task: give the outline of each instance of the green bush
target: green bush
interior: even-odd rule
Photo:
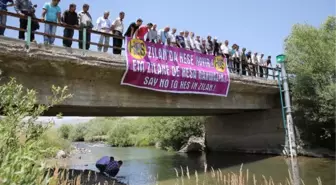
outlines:
[[[69,139],[70,134],[72,131],[72,127],[73,129],[72,125],[68,124],[63,124],[63,126],[62,124],[58,130],[59,133],[61,137],[65,139]]]
[[[152,133],[157,141],[160,142],[162,147],[166,149],[173,150],[179,150],[182,146],[182,145],[186,143],[191,136],[199,137],[203,135],[204,131],[204,125],[207,117],[155,117],[150,119],[151,124],[152,124],[154,129]]]
[[[84,138],[85,136],[89,131],[87,127],[89,127],[85,124],[79,124],[75,126],[74,126],[70,133],[69,137],[71,141],[84,141]]]
[[[335,67],[336,57],[336,47],[335,43],[336,37],[336,17],[329,17],[325,23],[319,28],[304,24],[305,25],[298,24],[293,26],[291,35],[286,39],[285,48],[288,61],[288,71],[296,76],[290,80],[290,85],[293,104],[294,120],[301,131],[302,139],[314,146],[319,146],[335,149],[335,111],[336,71]]]
[[[52,147],[51,153],[48,154],[48,156],[55,156],[58,150],[62,150],[66,152],[70,152],[71,148],[71,144],[68,140],[64,139],[61,137],[60,136],[56,129],[52,128],[47,130],[41,135],[42,145],[42,147],[45,148]]]
[[[15,79],[11,79],[8,83],[0,86],[0,107],[3,117],[0,118],[0,184],[8,185],[15,184],[25,184],[29,185],[42,184],[43,179],[45,163],[43,162],[45,157],[49,157],[55,149],[55,147],[49,145],[45,139],[44,135],[49,128],[51,123],[45,124],[37,123],[37,119],[43,112],[47,110],[52,106],[59,103],[69,97],[66,93],[66,88],[52,87],[53,96],[49,98],[49,104],[45,105],[38,105],[35,90],[24,90],[23,86],[18,84]]]
[[[111,129],[108,134],[109,135],[108,142],[113,146],[118,146],[116,147],[123,146],[130,146],[134,145],[134,140],[132,140],[132,134],[134,131],[134,130],[129,123],[127,123],[117,122],[119,123],[115,123],[115,124]]]

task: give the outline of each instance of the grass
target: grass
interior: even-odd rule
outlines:
[[[263,175],[260,176],[262,180],[258,181],[256,175],[254,174],[251,175],[248,169],[244,172],[242,164],[239,173],[230,172],[228,173],[222,173],[221,169],[215,170],[212,167],[210,172],[207,171],[207,167],[205,163],[203,179],[200,178],[197,171],[195,171],[194,179],[191,178],[188,167],[186,167],[185,172],[181,166],[180,170],[175,168],[176,176],[176,180],[175,185],[191,185],[190,180],[193,185],[299,185],[295,184],[290,172],[289,173],[289,177],[284,180],[284,182],[274,182],[272,177],[267,178]],[[317,185],[322,185],[322,182],[320,178],[317,178]],[[299,180],[302,185],[306,185],[305,184],[302,179]]]
[[[272,177],[267,178],[263,175],[261,175],[261,180],[259,180],[255,174],[251,175],[248,169],[244,170],[242,164],[239,173],[230,172],[228,173],[223,173],[220,169],[216,170],[212,168],[210,171],[207,171],[206,163],[204,169],[204,174],[200,175],[195,170],[194,177],[190,173],[188,167],[184,168],[180,167],[180,169],[175,168],[176,176],[175,182],[172,184],[177,185],[298,185],[294,183],[294,182],[290,172],[288,178],[284,179],[284,182],[274,182]],[[90,184],[113,185],[117,185],[124,184],[102,176],[98,173],[88,170],[84,171],[64,170],[57,168],[54,170],[49,170],[48,174],[51,178],[50,184],[53,185],[59,184],[60,185],[71,185]],[[149,178],[154,181],[156,185],[160,185],[160,182],[156,180],[159,176]],[[317,185],[322,185],[322,182],[320,178],[317,178]],[[300,179],[300,184],[305,185],[302,179]]]

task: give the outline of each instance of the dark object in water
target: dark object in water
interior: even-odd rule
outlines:
[[[66,169],[58,169],[57,171],[60,182],[64,182],[67,178],[68,185],[78,185],[74,183],[79,180],[76,178],[80,177],[81,184],[90,185],[94,185],[99,183],[104,185],[106,181],[108,184],[123,185],[127,185],[115,178],[112,178],[104,174],[91,170],[86,170]],[[46,169],[45,175],[48,175],[48,177],[53,177],[56,170],[54,169]],[[61,179],[59,178],[64,177]]]

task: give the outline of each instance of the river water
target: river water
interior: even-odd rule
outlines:
[[[178,184],[182,184],[181,178],[176,178],[175,168],[179,170],[179,176],[182,166],[184,173],[184,184],[196,184],[195,169],[198,173],[199,184],[201,184],[206,177],[206,184],[212,184],[211,181],[215,182],[217,177],[212,178],[203,176],[205,162],[210,167],[221,170],[223,174],[231,172],[239,173],[242,162],[244,171],[249,170],[249,176],[256,175],[259,183],[263,175],[268,178],[271,176],[275,182],[284,182],[288,176],[288,170],[290,166],[289,159],[279,156],[257,155],[242,154],[222,153],[196,154],[178,154],[174,152],[169,152],[160,150],[153,148],[139,148],[135,147],[121,148],[110,147],[106,145],[102,144],[74,143],[74,145],[80,148],[86,148],[92,152],[84,154],[76,154],[70,158],[61,162],[68,167],[75,169],[87,169],[96,170],[95,165],[96,160],[105,155],[114,156],[116,160],[123,160],[124,164],[121,169],[117,177],[120,181],[133,185],[139,185],[156,184],[157,181],[162,185]],[[298,157],[298,169],[301,180],[302,178],[306,185],[317,185],[316,177],[320,177],[324,185],[335,185],[335,160],[329,159]],[[186,175],[186,168],[187,166],[190,174],[190,181]]]

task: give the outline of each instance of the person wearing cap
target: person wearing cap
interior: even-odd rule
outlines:
[[[145,36],[153,26],[153,24],[152,23],[148,23],[147,25],[140,26],[139,28],[135,33],[135,38],[139,39],[144,41]]]
[[[78,20],[80,29],[79,32],[79,48],[82,49],[85,47],[87,51],[88,49],[89,51],[91,38],[91,34],[87,29],[86,34],[86,43],[83,43],[83,38],[84,34],[83,30],[84,28],[88,29],[92,29],[93,27],[92,18],[89,12],[88,13],[90,5],[86,4],[84,4],[83,7],[82,11],[78,14]]]
[[[110,31],[111,25],[111,21],[107,18],[109,18],[109,11],[105,11],[103,16],[102,16],[98,18],[96,24],[97,22],[97,31],[99,31],[103,33],[109,33]],[[104,44],[104,52],[107,52],[108,50],[109,43],[110,41],[110,37],[107,35],[101,34],[100,36],[98,48],[98,51],[102,52],[102,47]]]
[[[243,48],[241,53],[240,54],[240,60],[242,64],[242,75],[246,75],[246,72],[248,68],[247,62],[246,49],[247,48]]]
[[[136,22],[132,22],[129,26],[127,30],[124,35],[126,37],[128,37],[133,38],[135,33],[140,26],[141,26],[143,22],[142,19],[138,18]]]
[[[180,31],[180,34],[176,36],[176,43],[179,48],[185,48],[184,32],[185,31]]]
[[[42,14],[42,20],[44,20],[48,22],[59,23],[61,23],[61,9],[58,5],[60,1],[61,0],[53,0],[50,2],[48,2],[44,4]],[[45,30],[44,32],[49,35],[55,35],[56,33],[57,26],[52,24],[45,23]],[[55,39],[55,37],[51,36],[44,36],[44,43],[52,45],[54,43]]]

